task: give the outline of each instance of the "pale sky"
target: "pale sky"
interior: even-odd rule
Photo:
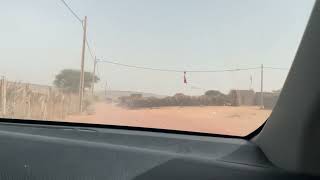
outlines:
[[[315,0],[164,0],[65,0],[80,17],[88,16],[88,34],[90,43],[97,57],[122,63],[158,68],[186,70],[218,70],[222,69],[256,67],[261,65],[285,68],[290,68],[305,28]],[[0,43],[0,75],[4,75],[10,80],[36,83],[41,84],[52,84],[55,75],[65,68],[79,69],[80,65],[82,34],[81,26],[78,22],[59,0],[0,0],[0,20],[1,24]],[[241,72],[211,73],[187,73],[188,86],[183,84],[183,74],[132,69],[108,64],[99,64],[99,73],[101,81],[96,87],[103,90],[107,80],[109,89],[150,92],[165,95],[170,95],[180,92],[187,94],[202,94],[205,90],[214,89],[227,92],[231,89],[248,89],[250,85],[250,75],[253,79],[252,88],[258,91],[260,86],[260,70],[254,70]],[[282,87],[288,71],[278,70],[265,70],[265,82],[264,86],[266,91],[278,89]],[[93,67],[93,62],[87,51],[85,69],[91,71]]]

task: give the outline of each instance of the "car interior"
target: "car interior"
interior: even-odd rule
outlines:
[[[318,77],[320,77],[320,1],[317,0],[291,68],[275,107],[266,123],[254,132],[245,137],[241,137],[192,132],[108,125],[32,120],[10,119],[1,119],[0,126],[0,179],[28,179],[32,180],[53,179],[73,179],[77,180],[102,179],[133,179],[137,180],[148,179],[173,179],[196,180],[207,179],[220,180],[243,179],[267,180],[288,179],[320,179],[320,85]]]

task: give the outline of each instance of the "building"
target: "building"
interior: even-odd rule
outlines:
[[[231,90],[229,94],[231,101],[231,105],[234,106],[251,106],[255,105],[255,92],[252,90]]]

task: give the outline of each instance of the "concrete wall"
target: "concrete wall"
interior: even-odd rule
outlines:
[[[252,90],[231,90],[229,94],[229,96],[231,100],[231,105],[234,106],[260,106],[261,104],[261,93],[259,92],[255,92]],[[279,96],[279,92],[264,92],[263,95],[263,104],[266,109],[272,109],[275,105]]]
[[[251,106],[255,105],[255,92],[252,90],[231,90],[229,94],[229,95],[231,99],[231,104],[234,106]]]

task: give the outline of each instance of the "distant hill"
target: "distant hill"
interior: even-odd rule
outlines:
[[[116,99],[120,97],[126,96],[130,96],[132,94],[140,94],[144,97],[151,97],[162,98],[167,96],[161,95],[150,93],[139,92],[133,91],[128,91],[112,90],[108,90],[107,92],[103,91],[99,91],[95,94],[99,97],[102,98],[107,98]]]

